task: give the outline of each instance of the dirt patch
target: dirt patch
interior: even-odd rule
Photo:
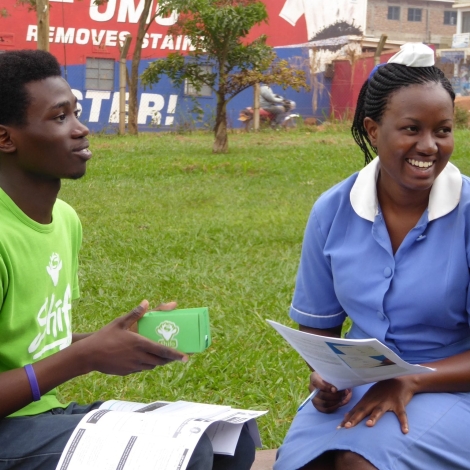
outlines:
[[[317,119],[313,117],[308,117],[304,119],[303,123],[307,126],[315,126],[319,124]]]
[[[455,98],[455,105],[467,110],[468,111],[470,111],[470,96],[459,96]]]

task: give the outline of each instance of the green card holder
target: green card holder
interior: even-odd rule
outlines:
[[[185,353],[193,353],[202,352],[210,346],[211,342],[211,337],[208,308],[206,307],[182,309],[168,311],[151,311],[146,313],[138,322],[138,330],[139,334],[159,343]]]

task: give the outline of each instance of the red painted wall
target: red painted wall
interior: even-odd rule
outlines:
[[[374,58],[372,53],[365,54],[355,62],[354,66],[347,60],[338,60],[334,61],[334,73],[331,90],[330,114],[337,119],[352,119],[354,114],[357,100],[360,90],[363,84],[368,77],[374,66]],[[380,63],[387,62],[390,57],[397,51],[395,51],[385,53],[381,55]]]
[[[352,119],[355,111],[357,99],[361,88],[367,78],[374,67],[374,58],[373,53],[362,55],[355,63],[353,67],[348,60],[338,60],[334,61],[334,74],[331,88],[330,115],[338,119]],[[380,63],[385,63],[400,49],[396,49],[381,54],[380,59]],[[435,46],[429,46],[435,50]]]
[[[119,58],[118,42],[129,33],[136,37],[138,16],[136,12],[142,0],[110,0],[105,4],[97,8],[92,6],[94,0],[50,0],[50,50],[62,64],[85,64],[86,57]],[[6,9],[7,17],[0,16],[0,50],[23,49],[35,49],[37,40],[36,29],[36,13],[25,6],[18,5],[16,0],[3,0],[1,7]],[[251,40],[265,33],[268,37],[268,44],[274,47],[307,42],[307,29],[304,15],[300,16],[294,27],[279,15],[287,0],[265,0],[270,22],[255,28],[249,36]],[[169,24],[173,21],[160,18],[152,22],[142,52],[142,60],[164,57],[170,52],[177,50],[189,50],[184,37],[174,38],[168,35]],[[153,0],[152,13],[157,9],[157,0]],[[129,58],[133,49],[132,43]]]

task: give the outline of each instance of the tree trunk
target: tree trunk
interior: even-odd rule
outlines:
[[[36,5],[37,23],[37,50],[49,51],[49,0],[38,0]]]
[[[144,37],[146,30],[146,22],[149,15],[149,11],[152,4],[152,0],[145,0],[144,9],[139,19],[137,36],[131,64],[131,70],[129,82],[129,101],[128,132],[132,135],[138,135],[138,81],[139,83],[138,72],[141,58],[142,46]]]
[[[220,90],[217,94],[216,121],[214,129],[215,140],[213,146],[213,153],[227,153],[228,151],[227,121],[226,110],[227,103],[225,99],[225,93],[220,93]]]

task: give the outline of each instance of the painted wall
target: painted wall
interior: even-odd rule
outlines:
[[[93,0],[50,0],[50,51],[56,56],[63,67],[64,75],[70,84],[83,109],[82,118],[94,131],[117,128],[118,114],[118,69],[119,45],[128,33],[136,36],[138,19],[143,7],[143,0],[111,0],[99,7],[93,4]],[[298,62],[308,60],[308,53],[300,48],[283,48],[288,45],[304,43],[323,28],[339,20],[355,20],[355,24],[365,26],[367,0],[333,0],[323,1],[303,0],[265,0],[269,16],[269,23],[255,28],[250,35],[250,40],[267,33],[269,45],[276,47],[277,56]],[[141,130],[168,130],[177,125],[191,125],[196,123],[197,115],[190,112],[195,103],[192,99],[184,95],[183,89],[175,89],[167,78],[163,77],[159,84],[146,90],[139,89],[139,125]],[[35,49],[37,40],[36,14],[25,6],[18,5],[16,0],[3,0],[2,7],[8,12],[8,16],[0,18],[0,50]],[[173,37],[167,32],[177,19],[174,15],[167,18],[157,17],[152,20],[143,47],[140,73],[146,68],[149,61],[164,57],[171,51],[188,51],[191,45],[184,36]],[[275,88],[275,91],[295,101],[300,115],[322,117],[329,114],[329,96],[331,81],[319,73],[315,98],[310,94]],[[87,58],[104,58],[114,60],[114,91],[101,91],[85,88],[85,66]],[[236,127],[239,109],[252,104],[252,90],[246,90],[230,103],[228,109],[229,125]],[[204,114],[202,125],[210,126],[213,121],[215,98],[198,98],[198,104]],[[158,5],[155,0],[151,10],[153,16]],[[316,101],[316,108],[312,110],[312,101]]]
[[[336,60],[334,63],[334,75],[331,87],[331,112],[336,119],[351,119],[354,115],[356,103],[361,88],[367,78],[374,67],[374,59],[373,54],[366,54],[358,59],[353,66],[348,60]],[[381,54],[380,63],[386,62],[396,51]]]

